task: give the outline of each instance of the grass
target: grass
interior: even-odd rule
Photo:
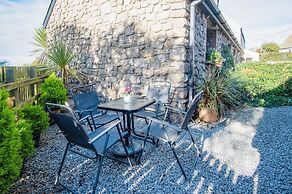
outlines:
[[[259,106],[270,107],[279,106],[292,105],[292,62],[288,63],[283,63],[269,64],[262,62],[256,63],[244,63],[236,65],[235,71],[233,76],[237,77],[241,85],[246,92],[249,97],[246,103],[251,106]]]

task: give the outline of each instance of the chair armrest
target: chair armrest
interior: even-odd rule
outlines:
[[[165,108],[174,112],[181,113],[182,114],[186,114],[186,112],[175,108],[169,106],[165,106]]]
[[[180,128],[165,121],[158,119],[150,117],[145,117],[148,119],[153,122],[161,124],[167,127],[172,128],[178,131],[182,131],[181,128]]]
[[[91,115],[94,110],[95,109],[86,109],[84,110],[78,112],[80,113],[78,113],[81,118],[83,114],[83,113],[88,112],[89,112]],[[99,114],[92,115],[92,117],[99,116],[103,114],[106,114],[101,111],[101,113]]]
[[[87,121],[87,119],[91,116],[89,115],[86,116],[81,119],[78,120],[81,122],[81,123]]]
[[[106,134],[120,123],[122,121],[117,120],[114,122],[104,130],[96,136],[90,140],[89,141],[90,145],[91,144],[93,143]]]

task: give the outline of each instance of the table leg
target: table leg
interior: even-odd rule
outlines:
[[[142,151],[142,145],[131,138],[131,133],[133,129],[132,130],[133,122],[133,115],[131,114],[123,114],[123,119],[125,116],[126,124],[125,123],[123,124],[127,126],[128,135],[125,138],[125,145],[129,155],[134,155]],[[126,156],[126,154],[123,147],[120,146],[122,146],[121,144],[117,144],[113,149],[114,153],[117,155],[122,156]]]

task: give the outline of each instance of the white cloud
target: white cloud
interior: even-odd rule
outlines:
[[[16,65],[31,63],[33,59],[31,52],[34,48],[32,44],[33,40],[33,35],[35,28],[42,26],[42,22],[45,16],[50,0],[24,0],[20,1],[0,1],[0,24],[1,28],[0,33],[0,60],[5,59],[9,61],[13,64],[18,64]]]
[[[242,0],[238,1],[230,0],[221,0],[219,6],[223,13],[241,26],[242,26],[245,34],[246,39],[247,47],[255,47],[260,45],[265,42],[275,42],[279,44],[290,34],[292,34],[292,17],[291,13],[292,9],[292,5],[291,0],[271,1],[273,0]]]

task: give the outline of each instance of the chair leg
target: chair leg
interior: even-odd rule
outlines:
[[[185,172],[181,164],[175,151],[173,146],[169,141],[169,144],[177,161],[178,164],[185,179],[186,180],[188,180]]]
[[[121,135],[120,129],[118,125],[117,124],[117,129],[120,137],[121,139],[122,144],[124,148],[127,158],[128,161],[131,167],[132,167],[132,164],[129,156],[128,151],[126,147],[125,143]],[[120,126],[121,128],[121,123]]]
[[[67,152],[68,152],[69,144],[67,143],[64,154],[63,153],[63,157],[58,171],[55,182],[55,185],[58,183],[61,172],[65,159]]]
[[[148,124],[148,122],[147,118],[144,118],[146,124]]]
[[[140,164],[141,158],[143,154],[146,143],[148,137],[151,124],[150,122],[148,125],[148,127],[147,132],[144,138],[143,144],[142,145],[142,149],[138,157],[137,158],[137,163]]]
[[[195,144],[194,138],[193,137],[188,127],[186,127],[186,129],[189,134],[191,138],[192,143]]]
[[[191,140],[193,144],[197,151],[198,155],[200,155],[200,151],[197,145],[196,144],[194,139],[188,127],[186,129],[189,134],[191,138]]]
[[[99,162],[96,178],[96,180],[93,187],[93,194],[95,193],[99,179],[100,173],[101,173],[102,165],[104,157],[105,156],[99,156]]]

